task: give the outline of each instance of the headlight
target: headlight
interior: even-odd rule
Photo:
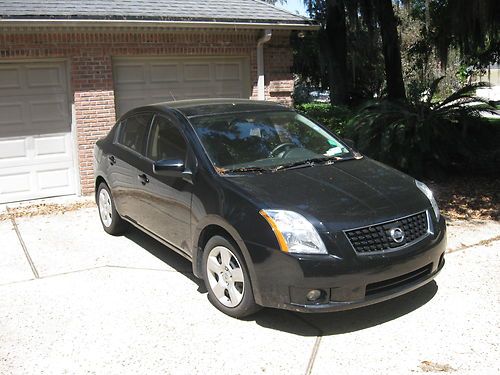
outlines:
[[[328,253],[318,233],[312,224],[305,218],[296,212],[283,210],[272,210],[266,209],[259,212],[268,222],[276,235],[278,242],[282,251],[291,253],[310,254],[326,254]]]
[[[435,214],[437,220],[441,219],[440,218],[440,212],[436,201],[431,190],[428,187],[428,186],[421,182],[415,179],[415,183],[418,188],[424,193],[430,202]]]

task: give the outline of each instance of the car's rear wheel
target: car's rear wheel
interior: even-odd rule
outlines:
[[[242,255],[238,248],[231,242],[227,239],[221,236],[214,236],[206,244],[203,255],[203,274],[206,287],[208,291],[208,297],[212,304],[221,311],[230,316],[240,318],[253,314],[261,308],[255,302],[250,279],[248,271]]]
[[[101,183],[98,188],[97,195],[97,203],[99,211],[99,214],[103,228],[107,233],[114,235],[119,235],[123,233],[126,229],[126,223],[120,216],[116,210],[109,187],[105,183]]]

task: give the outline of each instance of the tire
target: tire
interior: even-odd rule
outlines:
[[[104,230],[109,234],[114,235],[119,235],[123,234],[127,230],[127,226],[126,222],[122,219],[116,210],[115,206],[109,187],[105,183],[101,183],[98,188],[96,198],[99,214],[100,219]]]
[[[248,270],[243,257],[237,246],[227,239],[221,236],[216,235],[209,240],[204,248],[202,264],[202,272],[204,280],[208,293],[208,297],[211,303],[218,309],[229,316],[237,318],[242,318],[253,314],[262,308],[255,303],[255,302]]]

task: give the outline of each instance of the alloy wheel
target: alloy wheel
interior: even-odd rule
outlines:
[[[238,306],[242,300],[245,290],[245,283],[243,271],[239,262],[235,255],[227,248],[223,246],[216,246],[209,253],[207,261],[207,274],[210,287],[213,293],[220,303],[229,308]]]
[[[101,219],[105,227],[109,227],[112,223],[113,219],[112,214],[113,216],[112,209],[111,198],[107,190],[102,188],[99,194],[99,210]]]

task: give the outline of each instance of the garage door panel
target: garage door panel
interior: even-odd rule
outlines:
[[[183,94],[178,92],[179,91],[175,88],[169,88],[168,94],[167,92],[166,94],[165,90],[160,90],[154,91],[149,94],[150,99],[151,97],[150,103],[155,103],[169,101],[182,100],[179,98],[183,98]]]
[[[240,92],[224,92],[224,94],[216,94],[216,97],[221,98],[229,97],[230,98],[236,98],[243,99]]]
[[[0,194],[3,195],[19,195],[19,194],[23,195],[30,192],[32,188],[31,178],[31,174],[29,171],[25,171],[19,173],[0,175]]]
[[[26,158],[28,157],[27,150],[26,139],[24,138],[2,140],[0,137],[0,161],[5,163],[10,161],[13,159]]]
[[[68,147],[67,137],[64,135],[52,135],[54,136],[38,137],[34,138],[35,145],[34,149],[35,153],[35,157],[38,156],[64,156],[71,157],[71,151]]]
[[[137,93],[133,92],[126,96],[128,97],[122,97],[118,103],[117,101],[116,108],[117,113],[123,114],[127,112],[127,111],[131,109],[142,105],[146,102],[147,98],[143,97],[145,96],[140,94],[142,93]],[[150,100],[149,102],[146,103],[150,103]]]
[[[37,182],[40,190],[45,191],[50,189],[63,188],[70,184],[70,170],[64,165],[59,168],[55,168],[50,170],[46,170],[38,171],[36,173]]]
[[[68,104],[66,99],[62,94],[42,100],[38,99],[33,99],[29,100],[29,111],[34,128],[29,130],[36,132],[38,130],[40,134],[46,133],[46,127],[42,126],[43,123],[50,122],[49,132],[54,132],[54,130],[69,130]]]
[[[218,81],[241,81],[242,77],[241,65],[233,63],[234,64],[215,64],[215,79]]]
[[[21,88],[22,84],[20,78],[21,74],[20,73],[20,69],[12,66],[2,67],[0,65],[0,90],[5,89],[17,89]]]
[[[204,82],[188,83],[186,82],[182,84],[169,85],[168,89],[163,89],[152,87],[141,95],[136,97],[143,100],[151,98],[148,103],[153,103],[165,101],[170,101],[186,99],[191,99],[215,97],[242,97],[241,87],[238,81],[236,84],[219,84],[215,82]]]
[[[192,90],[186,90],[186,88],[178,89],[172,88],[167,95],[165,92],[150,95],[150,99],[149,103],[156,103],[170,101],[175,101],[189,99],[197,99],[214,97],[214,92],[211,90],[204,90],[200,89]]]
[[[46,134],[62,132],[69,132],[71,119],[67,108],[68,104],[67,99],[60,95],[52,97],[48,94],[46,99],[41,100],[39,96],[28,96],[24,97],[20,96],[16,97],[15,101],[11,99],[7,102],[0,97],[0,138],[26,136],[36,134]]]
[[[60,163],[52,163],[51,165],[41,164],[30,166],[26,166],[15,168],[9,168],[0,170],[0,196],[3,202],[9,202],[30,199],[61,195],[65,195],[74,193],[74,189],[69,189],[68,186],[72,186],[75,177],[74,170],[70,164],[66,162]]]
[[[149,81],[153,84],[155,83],[176,82],[180,82],[180,68],[179,64],[152,64],[150,74],[151,80]]]
[[[37,65],[26,66],[26,75],[27,81],[26,83],[28,88],[51,88],[66,91],[64,86],[66,81],[62,75],[63,71],[60,66],[36,64]]]
[[[210,81],[210,64],[206,63],[204,64],[200,64],[188,63],[184,65],[184,81]]]
[[[50,167],[50,164],[63,162],[68,165],[72,165],[73,156],[71,135],[66,133],[56,134],[0,139],[0,173],[6,169],[11,168],[20,168],[26,166],[33,166],[34,168],[38,165],[45,165]]]
[[[24,122],[24,111],[23,109],[25,105],[22,101],[19,100],[15,102],[14,101],[6,102],[0,102],[0,136],[4,135],[3,130],[7,127],[19,126],[23,126]]]
[[[71,116],[65,63],[61,62],[46,62],[12,63],[0,63],[0,203],[75,193],[75,172],[73,160],[71,129]]]
[[[222,92],[226,91],[231,92],[237,91],[241,93],[240,83],[239,82],[241,81],[231,81],[227,80],[229,81],[217,81],[212,83],[211,86],[214,90],[218,92]]]
[[[127,111],[137,106],[166,101],[189,99],[221,97],[248,98],[250,94],[250,86],[248,61],[244,58],[222,57],[181,57],[175,58],[129,58],[117,59],[114,64],[115,100],[118,115],[122,115]]]
[[[170,101],[174,101],[183,100],[187,98],[183,93],[177,93],[176,90],[168,90],[171,92],[167,95],[164,94],[164,93],[156,95],[152,95],[151,98],[150,103],[158,103]]]
[[[61,62],[48,64],[38,63],[29,64],[9,63],[0,63],[0,98],[3,98],[19,96],[23,97],[28,94],[32,95],[67,94],[67,81],[65,64]]]
[[[115,68],[115,73],[120,79],[118,83],[121,85],[124,85],[136,83],[143,84],[146,79],[145,67],[146,68],[144,64],[137,64],[131,65],[127,64],[119,65],[115,65],[114,70]]]
[[[178,100],[190,99],[207,99],[213,97],[213,92],[211,95],[209,92],[205,92],[199,91],[198,92],[189,94],[190,95],[185,95],[180,99]]]

